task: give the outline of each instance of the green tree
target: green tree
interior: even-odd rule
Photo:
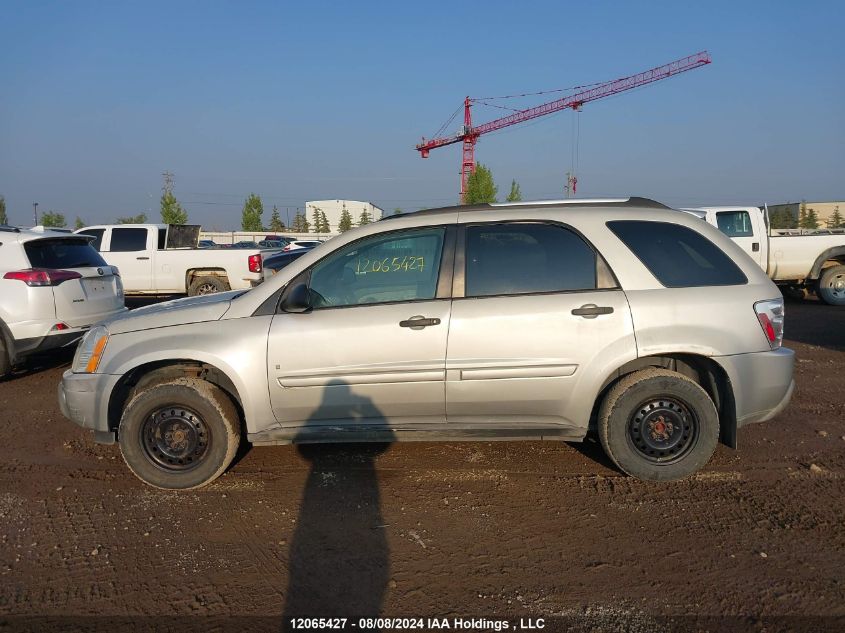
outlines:
[[[802,205],[803,219],[799,219],[799,228],[806,229],[817,229],[819,225],[818,217],[816,211],[812,208],[807,209],[806,205]]]
[[[160,209],[162,222],[166,224],[172,224],[177,225],[186,224],[188,220],[188,215],[175,197],[172,191],[166,190],[161,197],[160,204]]]
[[[121,224],[143,224],[147,223],[147,217],[145,213],[141,213],[136,216],[132,216],[124,217],[117,218],[116,223]]]
[[[75,229],[77,230],[82,228],[85,227],[86,223],[78,216],[77,215],[75,222]]]
[[[467,186],[464,197],[463,204],[469,205],[473,204],[492,203],[497,202],[497,195],[498,191],[493,179],[492,172],[485,166],[479,163],[469,177],[467,182]]]
[[[272,211],[269,223],[269,230],[275,233],[283,231],[285,229],[285,225],[281,219],[279,213],[278,209],[276,205],[274,205]]]
[[[788,210],[784,208],[780,208],[770,213],[769,219],[770,225],[772,229],[782,229],[791,228],[791,215]]]
[[[244,202],[242,213],[242,231],[257,231],[259,232],[264,230],[262,222],[263,208],[261,197],[251,192]]]
[[[319,207],[314,207],[313,216],[313,225],[315,233],[329,233],[330,231],[328,220],[324,212]]]
[[[368,224],[372,222],[372,218],[365,207],[359,218],[358,226],[363,226]]]
[[[518,183],[513,179],[510,191],[506,199],[507,202],[518,202],[523,200],[520,187]]]
[[[353,224],[352,217],[348,210],[344,208],[339,219],[338,230],[341,233],[345,232],[353,228]]]
[[[806,203],[802,201],[799,207],[798,228],[807,228],[803,225],[805,225],[807,221],[807,214]]]
[[[4,196],[0,196],[0,225],[8,225],[8,218],[6,210],[6,204]]]
[[[308,233],[310,230],[310,223],[308,222],[306,214],[303,212],[297,212],[294,218],[292,228],[293,232],[298,233]]]
[[[393,215],[400,215],[403,213],[402,209],[397,207],[397,208],[394,209]]]
[[[828,228],[834,229],[841,228],[845,228],[845,219],[841,213],[838,205],[834,207],[834,211],[827,221]]]
[[[66,221],[64,215],[53,211],[49,211],[42,214],[41,220],[41,224],[45,227],[64,228],[66,225]]]

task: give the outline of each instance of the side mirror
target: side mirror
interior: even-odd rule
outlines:
[[[300,313],[308,311],[311,307],[310,293],[307,283],[299,282],[286,290],[282,298],[281,304],[281,308],[284,312],[295,313]]]

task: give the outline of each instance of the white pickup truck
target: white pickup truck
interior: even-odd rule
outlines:
[[[806,289],[816,292],[820,299],[830,305],[845,306],[845,231],[823,231],[779,234],[769,229],[770,225],[767,210],[756,207],[721,206],[682,209],[696,215],[719,229],[746,251],[781,289],[783,293],[794,297],[803,296]]]
[[[132,224],[90,226],[74,231],[95,237],[93,245],[107,263],[119,269],[126,294],[187,294],[192,296],[237,289],[248,289],[262,281],[263,253],[261,249],[197,249],[200,225]]]

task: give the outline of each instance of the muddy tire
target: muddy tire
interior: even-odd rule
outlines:
[[[649,368],[623,377],[607,394],[600,408],[598,423],[599,436],[605,452],[623,472],[643,480],[668,481],[681,479],[699,470],[708,462],[716,448],[719,432],[718,414],[711,398],[703,388],[685,376],[665,369]]]
[[[2,332],[0,332],[0,379],[1,379],[8,375],[11,371],[11,365],[9,357],[9,352],[7,348],[5,338]]]
[[[817,290],[817,294],[822,301],[829,305],[838,306],[845,306],[845,265],[839,265],[824,269],[818,283]]]
[[[194,279],[190,285],[188,295],[193,296],[211,294],[230,290],[229,284],[225,280],[215,276],[202,276]]]
[[[167,382],[156,384],[135,394],[124,410],[118,431],[119,444],[124,460],[132,472],[145,483],[161,489],[182,490],[201,487],[211,482],[224,472],[234,457],[240,441],[240,420],[233,402],[223,390],[213,384],[197,378],[176,378]]]

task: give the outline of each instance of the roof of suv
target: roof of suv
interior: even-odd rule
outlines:
[[[497,203],[489,203],[474,205],[458,205],[415,211],[382,217],[381,221],[410,216],[429,215],[485,210],[495,210],[505,208],[532,207],[575,207],[579,208],[588,207],[621,207],[663,209],[671,208],[652,199],[641,197],[629,197],[627,198],[576,199],[552,200],[543,200]]]
[[[48,228],[40,228],[36,230],[21,228],[5,225],[0,225],[0,243],[5,238],[20,243],[27,242],[35,239],[54,238],[74,238],[79,236],[63,231],[55,231]]]

